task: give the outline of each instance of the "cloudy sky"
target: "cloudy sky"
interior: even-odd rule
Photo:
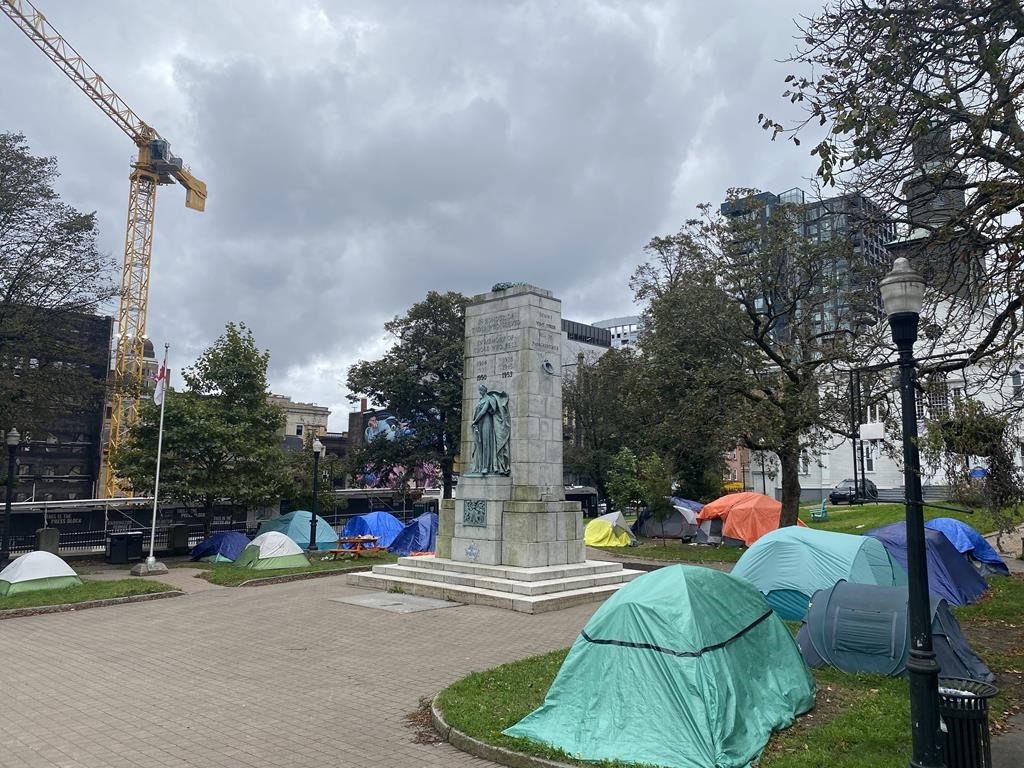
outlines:
[[[586,322],[636,312],[626,281],[651,236],[673,232],[701,200],[719,201],[730,185],[779,191],[804,184],[814,167],[805,150],[769,140],[756,123],[758,113],[793,114],[780,96],[788,66],[776,62],[793,50],[794,18],[818,10],[822,0],[651,1],[551,0],[180,0],[173,2],[34,0],[50,21],[140,116],[156,128],[210,190],[205,214],[188,211],[180,186],[159,189],[148,329],[157,346],[172,344],[172,369],[189,363],[233,321],[245,321],[270,354],[272,390],[332,408],[331,429],[346,426],[345,371],[356,360],[378,356],[387,343],[382,325],[433,289],[480,293],[499,280],[522,280],[550,289],[563,301],[563,316]],[[0,20],[0,131],[23,131],[34,153],[57,156],[62,172],[58,190],[75,207],[99,213],[102,247],[121,261],[132,143],[5,18]]]

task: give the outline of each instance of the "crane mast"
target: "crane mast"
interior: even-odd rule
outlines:
[[[106,84],[104,80],[58,32],[29,0],[0,0],[0,8],[31,41],[124,132],[129,136],[138,148],[138,156],[130,176],[130,190],[115,351],[111,416],[109,422],[107,450],[103,458],[101,487],[103,496],[131,495],[131,490],[121,483],[111,469],[109,458],[123,443],[137,419],[144,375],[144,353],[157,185],[179,182],[186,190],[186,206],[197,211],[204,211],[207,192],[205,183],[195,178],[171,152],[169,143],[147,124]]]

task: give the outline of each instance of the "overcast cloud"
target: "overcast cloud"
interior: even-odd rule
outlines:
[[[140,116],[160,132],[210,190],[206,213],[187,211],[181,187],[160,187],[150,293],[149,334],[157,345],[171,343],[173,369],[189,363],[233,321],[245,321],[271,355],[272,390],[332,408],[331,429],[346,426],[345,371],[356,360],[379,355],[386,345],[382,324],[434,289],[481,293],[500,280],[524,280],[555,291],[568,318],[589,321],[636,312],[626,282],[651,236],[674,231],[700,201],[719,201],[729,186],[751,186],[778,191],[802,184],[814,167],[804,150],[769,140],[756,123],[757,113],[792,114],[780,96],[787,67],[775,62],[792,50],[793,18],[819,8],[813,0],[705,2],[440,0],[318,2],[289,0],[155,2],[36,0],[48,19]],[[34,153],[57,156],[63,175],[58,188],[70,204],[99,214],[102,247],[121,260],[132,143],[5,18],[0,21],[0,130],[24,132]]]

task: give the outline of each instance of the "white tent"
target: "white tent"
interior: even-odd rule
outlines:
[[[70,566],[58,556],[44,551],[34,551],[18,557],[0,572],[0,597],[38,590],[59,589],[81,584],[81,580]]]

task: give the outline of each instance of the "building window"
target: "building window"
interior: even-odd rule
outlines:
[[[866,472],[875,472],[875,457],[877,453],[877,440],[871,440],[869,441],[862,441],[859,445],[859,463],[861,471]]]
[[[1024,393],[1024,381],[1022,381],[1022,371],[1018,369],[1011,372],[1012,392],[1013,398],[1020,399]]]
[[[886,414],[887,409],[886,404],[882,402],[870,405],[866,409],[866,416],[865,423],[872,424],[883,422]]]
[[[805,475],[809,475],[810,471],[810,458],[808,452],[805,450],[801,452],[800,461],[800,474]]]
[[[296,425],[296,430],[295,434],[298,436],[302,436],[303,434],[303,424],[300,424]]]
[[[942,419],[948,417],[949,413],[949,391],[948,384],[943,380],[937,380],[929,383],[927,395],[929,415],[933,419]]]

